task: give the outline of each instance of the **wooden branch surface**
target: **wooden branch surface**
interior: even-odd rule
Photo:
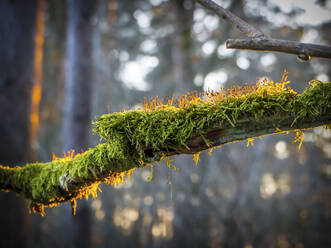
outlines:
[[[228,39],[226,42],[226,47],[234,49],[243,49],[263,51],[273,51],[286,53],[298,55],[300,59],[305,61],[310,59],[310,57],[331,58],[331,46],[326,46],[307,43],[301,43],[293,41],[284,40],[276,39],[269,39],[253,38],[251,39]]]
[[[320,126],[327,125],[331,124],[331,112],[326,114],[317,120],[312,120],[308,118],[305,119],[296,124],[292,125],[294,118],[292,117],[286,117],[283,119],[275,119],[271,118],[267,119],[263,122],[258,123],[253,120],[242,120],[238,122],[235,127],[229,126],[227,128],[210,130],[203,136],[210,142],[210,145],[207,145],[204,139],[200,136],[193,136],[188,140],[187,145],[190,149],[183,146],[179,147],[177,151],[164,151],[167,156],[177,155],[182,154],[194,154],[201,151],[209,149],[216,146],[224,145],[230,143],[247,140],[249,138],[260,137],[260,136],[276,134],[281,133],[287,131],[291,131],[299,129],[309,129]],[[150,154],[150,151],[145,151]]]
[[[319,45],[278,39],[274,39],[260,31],[240,18],[235,15],[230,11],[223,8],[211,0],[198,0],[196,1],[219,16],[228,21],[232,24],[238,29],[249,37],[248,39],[228,39],[226,42],[226,48],[251,50],[268,51],[279,52],[297,55],[301,61],[307,61],[314,57],[326,58],[331,59],[331,47],[329,46]]]

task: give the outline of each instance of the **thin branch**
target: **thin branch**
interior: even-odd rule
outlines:
[[[331,46],[326,46],[307,43],[301,43],[293,41],[274,39],[261,39],[255,38],[253,39],[228,39],[226,42],[226,47],[234,49],[243,49],[263,51],[272,51],[293,54],[297,55],[301,60],[306,61],[313,57],[327,58],[331,58]]]
[[[266,37],[266,35],[262,32],[249,24],[248,23],[237,16],[230,11],[218,5],[214,2],[210,0],[197,0],[198,4],[199,3],[208,9],[212,10],[215,13],[220,17],[228,21],[234,25],[243,33],[249,37],[253,38],[260,37]]]
[[[329,46],[318,45],[277,39],[274,39],[258,30],[257,29],[238,17],[228,10],[221,7],[211,0],[198,0],[196,1],[219,16],[226,20],[235,25],[238,29],[249,37],[248,39],[227,39],[226,44],[227,48],[238,49],[256,50],[263,51],[270,51],[279,52],[297,55],[299,59],[303,61],[307,61],[314,57],[326,58],[331,59],[331,47]]]

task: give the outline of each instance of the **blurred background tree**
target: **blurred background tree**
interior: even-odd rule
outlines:
[[[92,82],[92,72],[93,70],[91,56],[92,58],[92,35],[93,31],[92,18],[94,14],[97,3],[96,1],[67,0],[68,25],[67,32],[67,57],[65,97],[64,132],[64,151],[74,150],[77,151],[86,150],[89,146],[89,140],[91,125],[91,101],[93,85]],[[91,217],[91,211],[88,202],[85,201],[80,204],[79,213],[72,218],[73,226],[73,231],[72,238],[75,247],[91,247],[91,228],[92,224]],[[71,209],[67,209],[67,214],[71,214]]]
[[[31,90],[33,84],[34,40],[37,6],[36,1],[30,1],[28,4],[23,1],[10,1],[5,0],[0,2],[0,55],[1,59],[0,66],[0,112],[2,116],[0,124],[0,163],[14,166],[17,165],[23,165],[28,160],[29,140],[29,117]],[[28,214],[23,200],[16,197],[14,193],[9,193],[0,195],[1,206],[0,217],[1,223],[7,223],[0,227],[0,247],[27,247],[27,241],[30,235]]]
[[[75,236],[94,247],[330,247],[331,189],[331,136],[329,131],[318,128],[306,133],[304,143],[300,152],[289,136],[279,135],[256,140],[255,146],[246,148],[246,143],[231,144],[214,151],[212,156],[203,153],[197,167],[188,155],[176,156],[175,163],[180,170],[171,174],[172,193],[169,186],[167,168],[162,164],[155,168],[152,182],[146,183],[150,169],[139,169],[124,185],[115,188],[102,186],[103,193],[96,199],[78,201],[78,213],[86,216],[70,218],[69,205],[47,210],[46,217],[30,215],[18,221],[6,214],[20,205],[7,199],[10,194],[1,194],[1,207],[5,217],[2,222],[16,227],[15,231],[9,228],[1,230],[1,242],[20,242],[28,247],[76,247]],[[163,97],[194,90],[200,91],[253,82],[260,76],[280,81],[284,68],[291,72],[290,79],[295,90],[302,91],[313,78],[330,82],[331,62],[324,59],[315,59],[301,64],[294,55],[225,49],[225,39],[243,37],[236,29],[192,0],[133,0],[65,1],[47,0],[45,8],[45,25],[42,67],[43,76],[39,117],[38,140],[32,145],[38,161],[50,161],[53,152],[58,155],[70,148],[79,149],[93,146],[99,142],[88,127],[88,122],[103,113],[137,108],[142,99],[156,96]],[[1,1],[0,42],[1,62],[0,75],[0,108],[3,119],[0,125],[1,163],[13,165],[20,164],[27,160],[27,138],[31,81],[33,73],[35,16],[38,7],[31,1]],[[217,0],[219,4],[275,38],[331,45],[331,1]],[[85,126],[78,136],[81,140],[68,143],[74,130],[67,123],[77,112],[78,125]],[[75,75],[83,79],[75,79],[70,63],[86,63],[90,65]],[[84,25],[72,32],[74,18],[80,18]],[[78,107],[67,103],[72,96],[83,102]],[[86,230],[75,235],[75,226]],[[76,50],[85,43],[92,43],[81,50]],[[16,140],[15,150],[9,145]],[[78,4],[73,13],[71,4]],[[25,240],[22,235],[26,232],[21,227],[28,231]],[[10,84],[13,91],[7,91]],[[8,83],[8,74],[12,80]],[[68,91],[71,80],[72,88]]]

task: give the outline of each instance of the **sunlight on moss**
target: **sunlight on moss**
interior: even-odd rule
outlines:
[[[2,190],[11,190],[30,200],[30,209],[37,213],[44,214],[44,207],[53,207],[63,202],[70,202],[74,210],[76,203],[76,199],[97,197],[100,183],[105,182],[114,186],[123,184],[136,168],[151,166],[151,175],[146,179],[152,179],[152,167],[151,163],[165,160],[169,170],[168,184],[172,187],[170,179],[171,173],[170,169],[177,170],[169,156],[185,153],[193,154],[193,160],[197,164],[199,160],[199,154],[203,149],[211,152],[213,147],[221,145],[209,139],[208,132],[218,130],[235,129],[245,120],[249,120],[249,125],[255,128],[262,126],[268,118],[274,120],[272,124],[273,128],[261,134],[271,134],[295,132],[295,140],[301,148],[303,133],[294,127],[304,119],[319,120],[321,116],[331,112],[331,83],[314,80],[310,82],[311,87],[306,89],[304,93],[300,95],[288,86],[288,75],[286,71],[279,83],[266,80],[258,80],[255,84],[233,87],[218,92],[210,91],[203,93],[192,92],[181,96],[162,99],[156,98],[142,101],[140,109],[102,115],[94,123],[94,133],[99,135],[106,142],[77,155],[72,151],[62,157],[54,156],[52,161],[47,163],[30,163],[23,167],[10,168],[5,166],[0,166],[0,185]],[[252,145],[255,137],[249,136],[231,136],[223,144],[243,140]],[[285,118],[291,119],[292,123],[288,130],[281,130],[281,121]],[[192,141],[192,136],[197,140],[197,146]]]

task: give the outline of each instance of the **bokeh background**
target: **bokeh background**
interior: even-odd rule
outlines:
[[[290,72],[291,87],[302,93],[312,79],[331,81],[331,61],[316,58],[302,64],[294,55],[276,53],[230,50],[225,48],[225,39],[245,37],[237,29],[191,0],[109,0],[87,1],[37,0],[21,1],[0,0],[0,163],[14,166],[33,161],[51,161],[53,153],[59,156],[71,147],[68,135],[73,127],[67,124],[71,114],[78,109],[84,117],[77,121],[90,123],[103,113],[139,108],[142,99],[156,96],[163,97],[195,90],[200,91],[250,83],[264,77],[277,81],[281,79],[284,69]],[[246,146],[246,142],[230,144],[217,149],[209,157],[207,152],[201,154],[199,164],[195,165],[191,156],[176,156],[174,163],[179,170],[170,172],[164,163],[154,165],[153,181],[149,182],[150,168],[136,170],[129,181],[118,187],[102,185],[98,198],[78,201],[77,216],[72,217],[69,203],[46,211],[46,217],[28,213],[28,204],[11,193],[0,193],[1,210],[0,247],[227,247],[278,247],[282,248],[331,247],[331,132],[321,128],[305,131],[305,138],[301,151],[293,141],[293,135],[268,136],[255,140],[254,146]],[[331,45],[331,0],[218,0],[217,2],[272,37],[326,45]],[[82,81],[73,88],[68,87],[76,66],[85,62],[90,69],[83,71]],[[103,141],[93,134],[91,125],[85,125],[87,143],[80,146],[85,149]],[[75,110],[69,103],[73,99],[80,99],[83,104]],[[79,45],[83,47],[78,54],[72,53]],[[81,27],[75,30],[75,23]]]

